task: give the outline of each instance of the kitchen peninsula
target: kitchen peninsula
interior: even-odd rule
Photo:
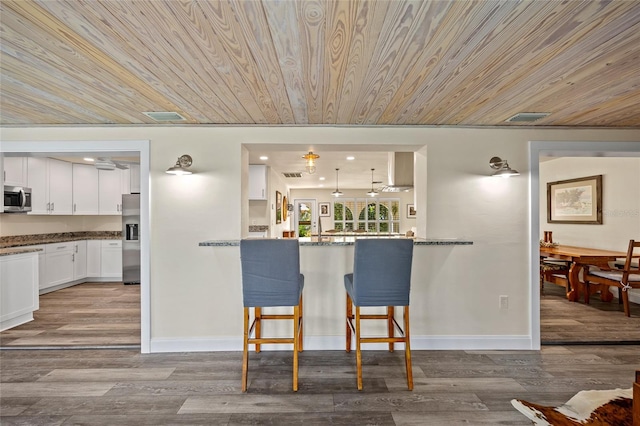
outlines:
[[[304,340],[305,348],[311,350],[344,350],[345,304],[344,275],[353,271],[354,241],[358,238],[367,238],[362,236],[316,237],[300,238],[300,270],[305,275],[304,302]],[[456,285],[445,276],[441,276],[442,265],[446,263],[453,250],[469,250],[474,241],[463,239],[425,239],[415,238],[414,242],[415,248],[413,255],[411,301],[411,323],[412,343],[413,349],[429,349],[433,347],[429,337],[439,333],[430,319],[431,312],[426,308],[428,299],[436,299],[441,286]],[[212,255],[227,259],[236,255],[230,251],[237,251],[238,268],[240,268],[239,240],[213,240],[200,242],[199,246],[209,248]],[[274,335],[285,335],[288,324],[273,324],[264,332]],[[384,322],[368,324],[365,332],[380,332],[385,330]],[[379,346],[372,344],[370,349],[383,349],[384,343]],[[239,310],[243,301],[238,297],[237,303]],[[228,284],[234,286],[241,286],[240,282]],[[402,236],[392,236],[386,238],[406,238]],[[242,344],[239,337],[238,345]]]

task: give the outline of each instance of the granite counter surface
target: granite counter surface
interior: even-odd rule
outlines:
[[[322,237],[319,241],[317,237],[304,237],[298,239],[300,246],[346,246],[353,245],[357,237]],[[473,245],[473,241],[462,239],[421,239],[417,238],[413,240],[415,246],[436,245],[444,245],[448,246],[453,245]],[[199,246],[215,246],[219,247],[224,246],[239,246],[240,240],[211,240],[207,241],[199,242]]]
[[[122,235],[121,231],[86,231],[82,232],[69,232],[61,233],[39,234],[11,236],[0,237],[0,249],[4,249],[44,244],[57,243],[82,240],[120,240]]]
[[[38,252],[42,251],[42,249],[36,248],[0,248],[0,257],[5,256],[21,254],[33,252]]]

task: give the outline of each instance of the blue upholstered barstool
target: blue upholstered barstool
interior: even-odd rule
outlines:
[[[299,261],[299,245],[297,239],[247,239],[240,242],[244,315],[243,365],[242,370],[242,392],[247,391],[248,363],[248,345],[254,344],[256,352],[260,352],[260,345],[268,343],[277,344],[293,344],[293,390],[298,391],[298,352],[302,351],[303,330],[302,321],[302,294],[304,283],[304,276],[300,274]],[[293,320],[293,337],[263,338],[261,334],[261,321],[272,320]],[[293,314],[280,314],[266,315],[261,312],[264,307],[293,307]],[[253,322],[249,328],[250,310],[254,307],[254,318]],[[255,330],[254,338],[250,337]]]
[[[352,329],[355,333],[356,344],[357,388],[362,391],[362,368],[361,343],[389,343],[389,352],[393,352],[395,342],[405,343],[405,361],[408,387],[411,391],[413,387],[410,347],[409,318],[409,301],[413,246],[413,239],[357,239],[355,243],[354,273],[345,275],[344,280],[347,295],[346,308],[347,323],[346,332],[346,351],[350,353]],[[387,337],[361,337],[361,320],[382,319],[387,321]],[[387,307],[387,314],[360,314],[360,307],[374,307]],[[395,306],[403,306],[404,327],[400,327],[394,318]],[[395,337],[395,327],[399,330],[401,337]],[[352,310],[355,304],[355,316]]]

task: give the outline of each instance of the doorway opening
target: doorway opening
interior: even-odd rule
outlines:
[[[631,157],[640,158],[640,142],[551,142],[531,141],[529,145],[530,175],[530,191],[531,205],[530,240],[531,244],[530,255],[531,274],[530,278],[531,300],[531,316],[530,321],[531,327],[532,345],[533,349],[539,349],[541,344],[552,340],[552,336],[543,336],[541,325],[541,300],[539,278],[539,243],[541,231],[541,207],[545,206],[541,196],[541,187],[547,183],[540,181],[540,157],[547,157]],[[568,308],[580,308],[585,307],[580,305],[572,306],[577,302],[569,302]],[[571,321],[577,318],[564,318],[563,321]],[[554,242],[562,237],[554,235]],[[585,344],[584,338],[580,343],[575,339],[577,344]],[[571,341],[562,340],[570,345]],[[579,324],[574,327],[579,331]]]
[[[16,156],[23,155],[29,157],[90,156],[100,157],[121,156],[137,156],[140,161],[140,250],[141,256],[140,301],[140,349],[142,353],[150,353],[150,347],[151,325],[150,314],[150,206],[149,168],[150,151],[148,140],[118,140],[114,141],[105,140],[101,141],[2,141],[2,151],[3,155]]]

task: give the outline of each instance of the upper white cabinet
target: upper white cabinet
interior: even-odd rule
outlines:
[[[130,164],[130,193],[134,194],[136,193],[140,193],[140,164]]]
[[[27,171],[27,157],[4,157],[4,185],[13,186],[28,186]]]
[[[249,165],[249,200],[267,200],[268,193],[267,188],[267,166],[263,165]]]
[[[122,215],[122,205],[123,175],[119,169],[114,170],[99,170],[99,212],[103,215]]]
[[[28,157],[27,162],[27,184],[32,190],[32,214],[71,215],[73,211],[72,206],[72,185],[73,177],[72,164],[64,161],[47,158]]]
[[[95,215],[99,214],[99,186],[98,181],[99,175],[98,171],[93,165],[77,164],[73,164],[73,215]]]

